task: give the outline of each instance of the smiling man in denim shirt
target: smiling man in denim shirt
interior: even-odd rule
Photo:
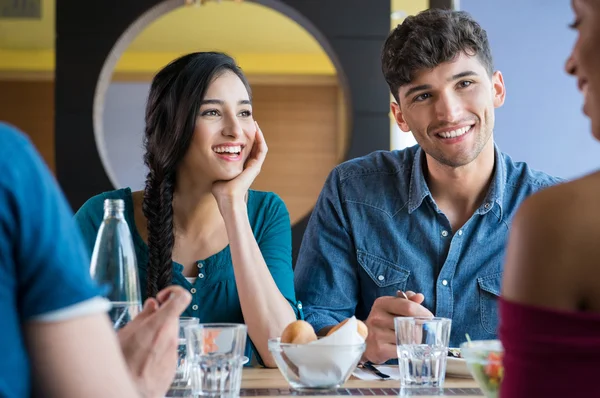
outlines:
[[[529,195],[561,180],[536,171],[500,152],[493,139],[494,109],[504,104],[505,90],[502,74],[494,69],[486,33],[466,12],[432,9],[409,18],[390,33],[383,48],[382,69],[395,100],[390,107],[400,128],[405,132],[412,131],[419,145],[400,151],[380,151],[340,164],[329,175],[307,227],[296,267],[295,285],[299,299],[303,302],[305,317],[321,335],[352,314],[366,321],[369,329],[365,359],[378,363],[397,357],[393,319],[397,316],[434,315],[453,319],[450,345],[455,347],[465,340],[465,332],[475,339],[496,338],[498,316],[496,303],[500,290],[503,257],[511,220],[520,203]]]

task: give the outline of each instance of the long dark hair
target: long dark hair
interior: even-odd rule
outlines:
[[[146,293],[147,297],[155,297],[158,291],[172,284],[172,252],[175,241],[173,229],[173,195],[176,179],[176,170],[190,145],[200,104],[210,83],[221,74],[227,71],[235,73],[242,81],[251,95],[250,87],[244,75],[233,59],[226,54],[214,52],[198,52],[183,56],[173,61],[156,74],[151,85],[145,115],[144,162],[149,170],[146,179],[143,204],[143,212],[147,220],[149,257],[148,264]]]

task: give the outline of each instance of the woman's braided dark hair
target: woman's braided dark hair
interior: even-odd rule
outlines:
[[[193,135],[199,106],[211,82],[224,72],[231,71],[240,78],[250,93],[250,87],[244,75],[233,59],[226,54],[215,52],[199,52],[183,56],[170,63],[155,76],[151,85],[145,115],[144,161],[148,171],[146,178],[143,203],[143,213],[147,220],[149,256],[147,274],[146,297],[155,297],[160,290],[172,284],[172,253],[175,241],[173,226],[173,199],[177,168],[189,148]]]

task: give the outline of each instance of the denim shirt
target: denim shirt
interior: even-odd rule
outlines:
[[[395,296],[398,290],[420,292],[425,296],[424,306],[437,316],[452,318],[450,345],[456,347],[465,340],[465,332],[473,339],[496,339],[498,320],[497,299],[501,291],[503,259],[511,221],[521,202],[529,195],[562,180],[531,169],[524,163],[514,161],[495,147],[494,175],[484,202],[460,229],[453,231],[447,218],[436,204],[428,188],[423,171],[426,156],[418,145],[401,151],[380,151],[341,164],[330,173],[309,221],[302,243],[295,271],[295,285],[298,298],[303,304],[305,318],[317,331],[353,315],[365,321],[376,298],[383,296]]]

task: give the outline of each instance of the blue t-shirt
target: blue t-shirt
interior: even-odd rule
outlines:
[[[291,261],[291,230],[289,214],[283,201],[275,193],[249,190],[247,205],[249,221],[261,252],[275,283],[282,294],[294,309],[297,317],[301,317],[301,304],[295,300],[294,279]],[[182,316],[198,317],[202,323],[223,322],[244,323],[237,289],[229,246],[208,258],[198,260],[199,276],[192,285],[183,275],[183,265],[173,261],[173,283],[182,286],[192,294],[192,301]],[[124,215],[130,229],[135,248],[140,278],[141,290],[145,300],[148,257],[148,247],[138,232],[135,224],[132,194],[130,188],[126,188],[100,194],[88,200],[75,214],[75,219],[81,230],[90,256],[93,250],[98,230],[103,219],[103,204],[105,199],[123,199],[125,204]],[[246,355],[251,356],[252,344],[247,344]]]
[[[89,272],[89,262],[81,238],[72,218],[72,212],[49,171],[27,138],[10,126],[0,123],[0,356],[0,397],[30,397],[30,366],[24,338],[24,324],[46,314],[68,307],[97,296],[99,292],[91,279]]]

